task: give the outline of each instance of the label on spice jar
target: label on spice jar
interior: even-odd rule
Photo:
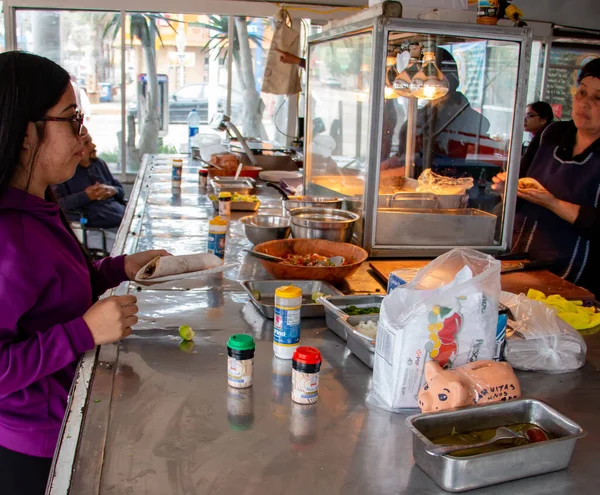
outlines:
[[[171,177],[173,182],[180,182],[182,181],[182,177],[183,163],[181,160],[174,160],[172,164],[172,177]]]
[[[218,205],[218,212],[220,216],[230,216],[231,214],[231,201],[227,201],[219,200]]]
[[[221,233],[209,232],[208,241],[208,252],[217,256],[222,259],[224,258],[226,241],[226,233]]]
[[[293,345],[298,343],[300,338],[300,307],[294,308],[284,308],[279,306],[275,306],[274,315],[274,343],[286,345]]]
[[[253,372],[253,358],[249,359],[239,360],[228,355],[228,382],[231,387],[238,388],[246,388],[252,386]]]
[[[308,373],[300,372],[294,369],[292,373],[292,400],[297,403],[302,404],[311,404],[317,402],[318,398],[319,380],[319,372],[313,373]]]

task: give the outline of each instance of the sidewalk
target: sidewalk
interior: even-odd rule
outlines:
[[[120,100],[116,101],[108,102],[103,103],[91,104],[92,110],[92,117],[95,115],[120,115],[121,111],[121,104]]]

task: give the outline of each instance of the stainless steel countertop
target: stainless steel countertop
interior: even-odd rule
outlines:
[[[129,338],[86,355],[72,394],[73,399],[55,461],[51,494],[272,494],[446,494],[413,463],[411,434],[403,422],[407,415],[389,413],[364,403],[371,382],[371,371],[346,350],[345,343],[325,327],[324,318],[302,320],[302,343],[319,347],[324,356],[318,404],[303,407],[290,402],[291,364],[282,368],[272,359],[272,321],[263,319],[239,286],[239,280],[270,278],[255,259],[247,257],[242,249],[251,247],[234,212],[225,261],[240,261],[240,266],[211,281],[144,288],[125,283],[116,292],[132,291],[139,297],[140,321]],[[197,185],[196,167],[185,166],[181,193],[172,191],[168,158],[160,155],[146,159],[131,199],[126,222],[118,235],[116,250],[125,253],[162,247],[177,255],[206,249],[207,219],[213,215],[212,206]],[[512,493],[543,494],[565,494],[594,493],[597,488],[597,459],[600,431],[597,420],[600,403],[600,334],[588,338],[588,362],[582,370],[562,375],[519,373],[524,395],[544,400],[587,429],[590,434],[579,442],[568,470],[473,491],[477,495]],[[257,339],[254,386],[244,391],[228,389],[226,375],[226,341],[232,333],[249,332]],[[338,287],[345,292],[384,292],[365,264],[360,272]],[[280,212],[280,200],[270,188],[260,190],[262,205],[259,213]],[[180,349],[177,328],[188,323],[196,332],[193,349]]]

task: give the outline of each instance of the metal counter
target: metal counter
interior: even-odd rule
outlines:
[[[241,251],[250,247],[239,222],[232,221],[225,261],[239,261],[239,267],[224,273],[222,278],[164,287],[144,288],[125,283],[115,293],[133,292],[139,298],[140,320],[129,339],[88,352],[80,364],[47,492],[53,495],[126,494],[188,495],[193,494],[432,494],[445,493],[413,463],[411,434],[404,424],[406,415],[390,413],[365,404],[372,372],[345,349],[345,343],[325,327],[324,317],[302,320],[302,343],[320,348],[324,358],[318,404],[303,407],[290,402],[291,365],[282,369],[272,360],[272,321],[263,319],[240,287],[239,280],[269,278],[258,262]],[[185,165],[181,190],[171,190],[169,157],[160,155],[145,159],[115,246],[115,253],[132,253],[143,249],[164,248],[177,255],[206,249],[208,219],[213,215],[211,204],[198,186],[196,167]],[[588,430],[590,435],[579,441],[569,470],[472,491],[476,495],[523,493],[532,495],[594,493],[596,489],[597,460],[600,431],[597,420],[600,403],[600,335],[588,338],[588,362],[582,370],[565,375],[519,374],[524,395],[545,400]],[[249,332],[257,339],[254,386],[245,390],[228,389],[226,374],[226,342],[230,333]],[[366,265],[339,288],[346,293],[384,293]],[[268,189],[259,189],[262,202],[260,213],[280,211],[281,201]],[[190,324],[196,332],[193,348],[180,348],[179,325]]]

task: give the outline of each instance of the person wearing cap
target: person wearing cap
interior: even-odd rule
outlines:
[[[435,156],[439,159],[445,157],[450,158],[447,162],[452,163],[455,158],[458,164],[467,157],[470,148],[475,146],[481,138],[488,136],[490,123],[488,119],[472,107],[467,97],[459,90],[460,82],[458,67],[456,60],[448,50],[438,47],[436,51],[436,59],[439,63],[440,69],[449,82],[449,91],[441,98],[430,101],[417,111],[417,118],[415,142],[415,163],[418,168],[426,168],[424,153],[427,147],[425,140],[428,133],[433,136],[431,145]],[[382,146],[382,161],[381,165],[382,175],[404,175],[403,169],[406,159],[406,147],[408,130],[408,122],[400,128],[399,147],[396,154],[389,156],[389,150]]]
[[[525,163],[528,177],[532,179],[534,187],[518,189],[518,198],[513,237],[513,252],[526,252],[532,260],[555,261],[555,267],[551,270],[563,278],[588,289],[600,298],[600,284],[598,260],[600,256],[600,216],[598,207],[600,199],[600,58],[587,63],[580,71],[573,100],[572,120],[552,123],[541,133],[539,149],[529,164]],[[504,191],[506,171],[494,177],[494,190]]]

